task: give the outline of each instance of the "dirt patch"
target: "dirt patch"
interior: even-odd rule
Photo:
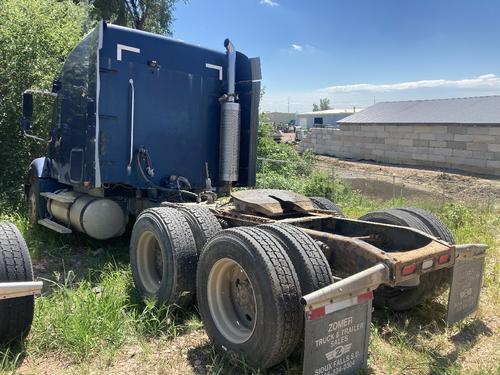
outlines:
[[[450,200],[463,201],[477,200],[487,204],[500,204],[500,179],[435,169],[427,169],[396,165],[392,165],[363,161],[349,161],[327,156],[317,156],[317,167],[332,174],[335,178],[340,178],[350,183],[353,187],[369,197],[384,199],[398,198],[402,197],[412,200],[427,199],[431,198],[446,201]]]

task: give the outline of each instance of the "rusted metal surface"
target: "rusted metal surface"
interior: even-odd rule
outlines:
[[[233,206],[227,206],[223,208],[212,208],[211,210],[217,218],[227,223],[229,227],[246,226],[253,226],[261,224],[272,223],[276,221],[265,217],[259,216],[254,215],[244,214],[240,212]]]
[[[366,269],[378,263],[385,263],[390,270],[394,269],[395,260],[389,254],[370,244],[364,241],[340,235],[329,233],[308,229],[303,229],[305,233],[309,234],[312,238],[324,244],[329,248],[330,252],[325,254],[335,275],[346,277]]]
[[[398,282],[414,278],[415,274],[419,275],[424,273],[433,271],[444,268],[452,267],[455,263],[455,247],[447,245],[443,243],[434,241],[425,246],[408,252],[394,252],[390,254],[397,260],[395,267],[396,276],[395,281]],[[401,272],[404,266],[414,263],[417,265],[416,272],[406,277],[402,276]],[[450,257],[448,262],[441,264],[438,263],[438,259],[443,255],[449,255]],[[422,267],[422,263],[432,259],[433,266],[424,270]]]
[[[231,196],[236,207],[240,212],[255,213],[260,213],[266,216],[273,217],[280,216],[287,212],[293,211],[305,213],[314,209],[312,203],[309,198],[293,192],[273,189],[256,189],[254,190],[245,190],[231,193]]]
[[[229,227],[240,226],[253,226],[268,223],[286,223],[300,227],[316,241],[327,258],[335,276],[345,278],[367,269],[379,263],[383,263],[389,270],[391,286],[401,283],[407,283],[423,273],[453,266],[455,261],[455,247],[438,240],[427,234],[415,229],[393,225],[342,218],[312,210],[306,214],[289,217],[283,215],[272,218],[266,217],[260,214],[242,213],[238,207],[229,203],[223,207],[211,208],[215,215]],[[406,276],[401,275],[403,267],[413,263],[417,264],[415,272]],[[438,260],[441,255],[450,255],[449,261],[439,265]],[[432,260],[432,267],[423,270],[422,262]]]

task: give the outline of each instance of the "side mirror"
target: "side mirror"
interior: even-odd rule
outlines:
[[[21,122],[22,129],[25,131],[31,129],[32,118],[33,110],[33,98],[32,93],[26,92],[25,92],[22,99],[23,115]]]
[[[61,81],[59,80],[54,80],[52,84],[52,93],[58,93],[60,91],[61,87]]]

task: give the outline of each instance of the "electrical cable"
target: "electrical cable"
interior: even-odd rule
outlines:
[[[147,168],[151,171],[153,170],[151,166],[151,160],[148,154],[147,150],[140,149],[137,155],[137,163],[138,169],[142,177],[148,185],[161,191],[162,191],[174,194],[179,193],[181,196],[184,195],[194,198],[198,201],[199,197],[198,195],[189,191],[184,190],[180,189],[172,189],[159,186],[152,182],[146,175],[142,167],[141,160],[141,155],[145,155],[146,159],[146,163],[149,164]]]

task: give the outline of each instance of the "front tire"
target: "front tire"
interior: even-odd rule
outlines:
[[[41,217],[41,200],[39,188],[39,180],[37,176],[32,176],[29,181],[29,184],[26,189],[27,216],[30,224],[34,225],[38,223],[38,221]]]
[[[269,233],[257,228],[241,227],[220,232],[208,242],[200,257],[197,275],[197,288],[198,308],[208,335],[215,344],[233,358],[243,356],[251,365],[261,368],[269,368],[281,362],[289,356],[298,344],[303,328],[302,310],[299,300],[301,295],[299,281],[291,261],[279,241]]]
[[[31,261],[27,246],[21,234],[13,224],[5,222],[0,222],[0,282],[33,281],[33,273]],[[28,334],[32,323],[34,312],[34,296],[31,295],[22,297],[0,300],[0,343],[6,343],[13,340],[19,339]]]

